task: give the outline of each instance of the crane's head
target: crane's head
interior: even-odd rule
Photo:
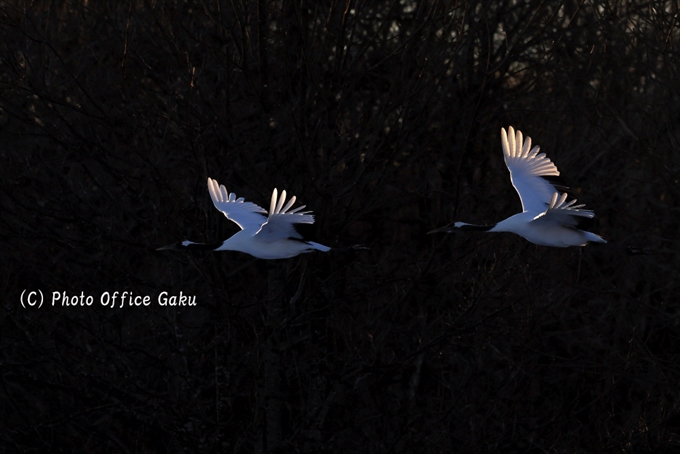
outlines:
[[[464,226],[468,225],[462,222],[455,222],[446,226],[429,231],[428,234],[439,233],[450,233],[461,230],[465,230]]]
[[[160,247],[156,249],[157,251],[170,250],[175,250],[180,249],[185,245],[181,244],[184,242],[178,242],[180,243],[175,243],[165,246]]]

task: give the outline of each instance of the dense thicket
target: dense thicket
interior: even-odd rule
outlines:
[[[330,0],[13,1],[0,2],[0,273],[4,298],[0,320],[0,447],[9,452],[55,452],[658,452],[680,444],[680,261],[678,257],[680,146],[680,22],[677,2],[637,0],[492,1]],[[533,138],[554,161],[578,198],[599,214],[594,230],[612,241],[650,248],[650,256],[630,256],[594,246],[562,250],[535,246],[513,235],[425,235],[448,221],[495,222],[521,209],[502,159],[499,130],[511,124]],[[370,252],[317,254],[269,263],[236,253],[157,253],[154,248],[182,239],[220,241],[237,229],[212,207],[205,185],[208,176],[264,207],[274,186],[294,194],[317,214],[316,240],[332,246],[367,243]],[[151,298],[147,307],[103,308],[100,297],[126,291]],[[93,297],[90,307],[50,305],[54,292]],[[195,296],[196,306],[160,306],[156,299],[163,292]],[[42,290],[44,306],[22,308],[22,292]]]

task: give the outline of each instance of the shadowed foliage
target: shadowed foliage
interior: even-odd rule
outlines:
[[[680,446],[680,261],[678,257],[680,213],[680,23],[676,1],[376,1],[172,0],[164,1],[12,0],[0,3],[0,273],[4,299],[0,321],[0,447],[6,452],[376,452],[662,452]],[[528,136],[556,163],[573,194],[598,216],[593,231],[616,243],[648,248],[650,255],[632,256],[600,246],[564,249],[538,247],[510,234],[424,234],[453,220],[491,224],[521,210],[502,158],[499,128],[512,125]],[[267,263],[243,254],[154,250],[180,240],[219,242],[238,229],[214,209],[205,185],[210,176],[245,199],[266,207],[273,188],[285,189],[316,214],[314,239],[335,248],[365,243],[371,251],[333,251]],[[28,304],[27,293],[41,291],[45,300],[40,308]],[[164,306],[163,294],[177,297]]]

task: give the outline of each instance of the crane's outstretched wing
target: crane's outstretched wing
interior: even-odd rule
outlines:
[[[525,142],[520,131],[515,132],[513,127],[509,127],[507,134],[505,128],[500,129],[505,163],[509,170],[512,183],[518,193],[521,200],[523,211],[540,213],[544,212],[550,203],[552,197],[558,188],[542,177],[553,176],[559,176],[559,171],[552,161],[543,153],[539,154],[540,146],[531,147],[531,138],[527,137]]]
[[[552,196],[547,210],[534,218],[532,222],[540,223],[544,222],[552,224],[557,223],[565,227],[578,228],[580,222],[578,217],[591,219],[595,217],[595,213],[590,210],[580,209],[585,206],[584,204],[576,205],[576,198],[566,203],[567,193],[560,194],[556,191]]]
[[[295,229],[295,224],[314,224],[314,216],[308,211],[304,212],[300,211],[306,207],[303,205],[292,210],[288,211],[295,202],[296,196],[291,197],[288,203],[284,206],[286,198],[286,190],[282,191],[280,199],[278,196],[278,190],[274,189],[272,195],[268,220],[262,226],[258,235],[264,241],[275,241],[281,239],[290,238],[303,239],[302,235]]]
[[[266,216],[267,212],[261,207],[251,202],[246,202],[242,197],[237,199],[234,193],[229,194],[224,185],[220,185],[215,179],[208,178],[208,189],[212,200],[216,208],[220,211],[230,220],[237,224],[243,230],[253,230],[254,235],[267,220]]]

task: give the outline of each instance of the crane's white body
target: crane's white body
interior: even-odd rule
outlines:
[[[607,243],[598,235],[578,228],[580,220],[594,218],[595,214],[590,210],[582,209],[585,205],[575,205],[576,199],[566,202],[567,194],[559,191],[557,187],[543,177],[559,176],[557,168],[544,153],[539,153],[539,146],[531,147],[531,140],[528,136],[524,141],[521,132],[509,127],[509,135],[503,127],[501,135],[504,159],[510,173],[512,183],[520,197],[523,211],[496,224],[484,226],[457,222],[450,226],[429,232],[450,232],[458,230],[478,230],[492,232],[507,232],[516,234],[535,244],[556,247],[584,246],[589,242]]]
[[[216,251],[234,251],[243,252],[261,259],[280,259],[293,257],[303,253],[316,251],[328,252],[331,248],[315,242],[306,240],[294,227],[298,224],[314,224],[314,216],[309,212],[303,212],[304,205],[289,211],[296,199],[294,195],[284,207],[287,192],[283,190],[279,199],[277,189],[273,190],[269,212],[251,202],[247,202],[242,198],[237,198],[234,193],[229,194],[224,185],[220,185],[216,180],[208,178],[208,189],[214,205],[220,211],[230,220],[243,229],[218,245],[208,245],[186,241],[181,242],[173,247],[194,247],[207,248]]]
[[[251,232],[246,232],[242,230],[223,242],[221,246],[213,251],[234,251],[246,253],[257,258],[270,260],[275,259],[291,258],[304,253],[312,252],[315,250],[326,252],[331,248],[312,241],[285,239],[280,239],[272,242],[268,242],[257,235],[253,236]]]

